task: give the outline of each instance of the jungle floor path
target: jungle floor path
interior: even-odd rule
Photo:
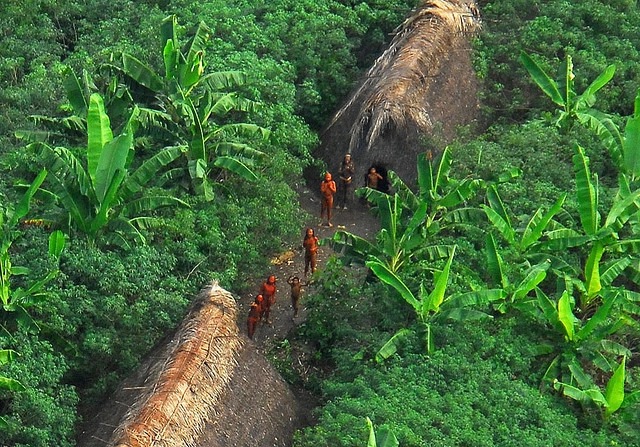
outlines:
[[[272,324],[260,323],[252,341],[247,339],[248,351],[256,354],[244,356],[247,363],[232,380],[231,388],[235,389],[253,383],[264,383],[264,377],[251,377],[253,371],[260,370],[259,363],[269,358],[286,355],[290,358],[278,357],[279,360],[292,362],[296,371],[304,380],[308,367],[304,357],[305,352],[294,348],[289,351],[280,348],[295,328],[305,321],[307,313],[307,294],[313,293],[314,283],[302,288],[304,292],[301,297],[299,315],[294,320],[290,297],[290,287],[286,280],[291,276],[298,276],[304,284],[312,277],[304,278],[304,252],[302,242],[307,227],[312,227],[320,239],[332,237],[336,230],[345,230],[369,240],[375,237],[379,227],[378,220],[356,196],[352,198],[347,209],[333,209],[332,229],[323,225],[320,217],[320,194],[307,187],[299,189],[299,199],[301,208],[310,214],[310,218],[300,230],[299,246],[293,247],[274,257],[270,274],[276,275],[277,287],[276,301],[271,310]],[[261,443],[252,444],[256,446],[272,447],[275,445],[292,446],[294,431],[313,424],[312,410],[317,406],[318,402],[303,386],[293,384],[286,393],[279,389],[266,389],[259,392],[270,393],[270,398],[277,400],[282,404],[295,407],[299,417],[297,422]],[[256,278],[253,290],[248,292],[238,300],[239,313],[238,324],[241,334],[247,335],[247,317],[249,308],[266,277]],[[333,255],[333,251],[326,245],[322,245],[318,253],[317,266],[318,271],[322,270],[327,260]],[[247,439],[240,432],[237,439]],[[228,427],[228,430],[237,430],[237,427]],[[274,437],[278,437],[278,442],[274,442]]]

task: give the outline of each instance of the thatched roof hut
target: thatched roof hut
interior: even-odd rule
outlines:
[[[156,350],[110,399],[87,425],[78,442],[79,447],[194,447],[235,445],[240,446],[284,446],[300,423],[297,419],[295,399],[284,382],[270,364],[238,330],[236,302],[231,294],[214,283],[202,291],[173,337]]]
[[[431,0],[423,2],[397,30],[388,48],[378,59],[346,103],[336,114],[321,136],[322,144],[316,155],[327,162],[330,170],[336,171],[345,153],[350,153],[359,170],[358,175],[361,179],[370,166],[377,166],[379,171],[393,170],[408,182],[416,178],[415,164],[417,154],[430,149],[436,153],[455,137],[457,127],[471,123],[477,118],[479,110],[475,75],[471,67],[469,37],[479,31],[481,21],[474,0]],[[356,186],[363,186],[361,180]]]

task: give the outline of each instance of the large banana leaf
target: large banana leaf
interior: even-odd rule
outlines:
[[[573,341],[575,338],[575,326],[576,318],[573,313],[571,309],[570,298],[568,293],[565,290],[558,302],[558,318],[564,329],[564,334],[568,341]]]
[[[122,58],[124,72],[135,81],[138,83],[154,92],[160,92],[163,88],[163,79],[159,76],[148,66],[129,54],[123,53]]]
[[[536,287],[536,294],[538,301],[538,303],[548,323],[552,325],[556,330],[559,334],[565,334],[565,329],[563,324],[560,320],[557,307],[551,299],[540,289]]]
[[[106,144],[113,140],[113,134],[110,125],[110,121],[108,116],[105,111],[103,99],[99,94],[95,93],[91,95],[87,119],[87,134],[88,138],[87,147],[87,172],[95,188],[96,182],[96,173],[101,155]]]
[[[455,252],[455,248],[453,249],[442,271],[436,275],[434,288],[427,298],[423,300],[422,315],[426,315],[429,311],[438,312],[442,303],[443,303],[449,278],[450,269]]]
[[[603,301],[594,314],[580,329],[575,336],[580,340],[584,340],[595,331],[598,326],[606,322],[610,314],[612,307],[619,297],[619,293],[614,293],[610,294],[603,294]]]
[[[637,201],[640,197],[640,189],[633,192],[622,199],[617,196],[605,222],[604,226],[608,227],[619,221],[619,228],[628,221],[630,217],[637,213],[640,209],[640,202]]]
[[[50,180],[54,187],[54,192],[70,214],[72,219],[83,232],[87,232],[89,228],[89,223],[93,216],[92,205],[96,201],[92,186],[91,181],[78,160],[68,149],[61,147],[53,149],[45,145],[41,145],[42,149],[41,154],[43,163],[48,167],[51,174]]]
[[[537,286],[541,282],[545,279],[547,271],[551,263],[545,260],[539,264],[533,266],[527,270],[525,277],[518,285],[512,295],[511,300],[512,302],[516,302],[522,299],[528,295],[530,291],[534,290]]]
[[[541,89],[546,94],[551,98],[553,102],[562,107],[564,107],[566,103],[565,99],[560,92],[556,83],[547,74],[526,52],[522,51],[520,57],[523,64],[534,80]]]
[[[47,176],[47,172],[46,169],[40,172],[23,195],[13,211],[7,222],[9,228],[13,227],[29,212],[31,200]]]
[[[119,176],[117,172],[122,172],[120,181],[124,180],[124,173],[126,173],[126,166],[130,150],[132,150],[133,144],[133,136],[131,132],[125,132],[107,143],[103,148],[95,172],[94,181],[96,197],[101,206],[107,201],[107,197],[109,190],[114,194],[113,187],[115,179]],[[112,193],[111,198],[116,197]],[[107,203],[108,207],[111,204]]]
[[[105,195],[99,205],[100,205],[95,217],[92,221],[89,228],[89,233],[92,238],[94,238],[98,231],[108,222],[110,218],[109,214],[113,213],[116,197],[121,184],[126,175],[126,171],[122,169],[118,169],[114,174],[111,180],[111,183],[105,193]]]
[[[583,110],[592,107],[596,100],[595,94],[611,80],[615,73],[615,65],[609,65],[587,88],[577,99],[575,107],[576,110]]]
[[[520,248],[523,252],[534,243],[538,241],[554,216],[559,212],[566,198],[566,192],[557,200],[547,213],[543,215],[541,209],[538,209],[527,225],[521,239]]]
[[[423,305],[414,295],[400,278],[385,265],[378,261],[366,261],[366,266],[371,269],[376,276],[383,282],[393,287],[397,291],[398,291],[403,299],[412,306],[418,315],[423,316],[427,314],[423,310]]]
[[[225,169],[232,172],[249,181],[254,181],[258,180],[258,176],[244,163],[234,157],[226,156],[218,156],[214,161],[213,165],[219,168]]]
[[[580,146],[576,144],[576,153],[573,157],[573,161],[576,181],[576,193],[578,201],[580,219],[585,233],[589,235],[595,234],[599,227],[598,199],[596,190],[591,179],[591,173],[589,167],[589,160]]]
[[[83,87],[75,73],[72,69],[68,68],[65,71],[66,76],[63,80],[63,84],[65,88],[68,100],[77,116],[81,117],[85,117],[88,110],[88,105]]]
[[[166,147],[160,152],[148,159],[136,170],[124,180],[118,194],[118,200],[122,202],[127,200],[135,194],[141,191],[146,184],[157,176],[160,169],[169,164],[181,156],[186,150],[186,146],[174,146],[172,147]]]
[[[605,393],[605,397],[607,404],[605,408],[605,418],[607,418],[621,407],[625,397],[624,387],[625,385],[625,357],[623,357],[620,364],[606,385]]]
[[[497,189],[495,185],[490,185],[486,192],[486,197],[489,204],[490,208],[500,216],[506,223],[508,227],[512,227],[510,220],[509,215],[498,193]]]
[[[207,84],[209,88],[213,91],[228,89],[238,87],[245,85],[247,81],[247,77],[245,73],[240,71],[221,71],[207,74],[202,77],[201,82]]]
[[[508,221],[504,219],[501,215],[492,208],[488,207],[485,205],[481,205],[482,209],[485,211],[486,215],[489,220],[500,233],[509,244],[513,245],[517,244],[515,238],[516,234],[515,230]]]
[[[606,287],[611,286],[613,282],[632,262],[631,258],[627,256],[623,258],[615,260],[605,266],[601,274],[600,280],[602,285]]]
[[[600,242],[595,242],[591,249],[585,265],[585,269],[584,273],[585,277],[586,297],[586,301],[583,305],[583,308],[587,306],[591,300],[595,297],[602,288],[600,277],[600,261],[604,253],[604,247]]]
[[[375,356],[375,360],[379,363],[387,359],[396,353],[398,349],[398,345],[405,339],[407,335],[411,333],[412,331],[408,329],[401,329],[388,340],[380,349]]]
[[[636,98],[634,116],[628,119],[625,129],[625,135],[623,147],[624,161],[625,168],[636,178],[640,175],[640,94],[640,90],[638,95]]]
[[[621,169],[623,166],[623,139],[616,124],[608,117],[593,110],[586,112],[579,112],[575,114],[581,124],[595,132],[601,141],[603,145],[608,151],[615,165]]]
[[[488,233],[486,237],[487,268],[495,284],[500,284],[505,290],[509,284],[508,278],[503,274],[503,266],[501,257],[497,249],[494,237],[491,233]]]

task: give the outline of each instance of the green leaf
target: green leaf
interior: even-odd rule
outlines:
[[[523,251],[530,247],[534,243],[539,240],[543,233],[545,231],[551,220],[560,210],[566,198],[566,193],[559,198],[546,214],[542,215],[541,209],[538,209],[534,215],[530,220],[523,234],[520,244],[521,250]]]
[[[367,447],[377,447],[375,434],[374,430],[373,425],[368,416],[367,418],[366,418],[369,429],[369,436],[368,440]]]
[[[512,295],[511,301],[514,302],[522,299],[528,295],[530,291],[534,290],[538,284],[544,280],[546,276],[546,272],[550,266],[550,262],[546,260],[532,267],[527,272],[525,277],[518,285]]]
[[[605,418],[606,418],[618,410],[621,406],[624,400],[625,392],[624,393],[625,375],[625,357],[623,357],[622,361],[606,385],[605,394],[605,398],[608,404],[605,409]]]
[[[449,278],[450,269],[455,252],[455,247],[447,261],[442,271],[437,276],[433,290],[429,295],[423,306],[423,315],[429,311],[438,312],[441,304],[444,300],[447,285]]]
[[[526,53],[522,50],[520,57],[521,61],[536,83],[542,90],[546,94],[551,98],[553,102],[562,107],[565,107],[566,102],[558,89],[557,85],[537,63]]]
[[[113,140],[113,134],[110,125],[110,121],[108,116],[105,111],[103,99],[99,94],[95,93],[90,96],[90,103],[87,118],[87,134],[88,138],[87,151],[87,170],[95,189],[96,181],[96,173],[103,150],[106,144]]]
[[[565,289],[562,295],[558,302],[558,316],[559,320],[564,328],[564,332],[566,337],[568,341],[573,341],[575,337],[575,331],[574,327],[576,319],[571,309],[570,299],[569,295]]]
[[[397,352],[398,346],[412,331],[408,329],[401,329],[388,340],[380,349],[376,354],[375,358],[376,362],[380,363],[387,359],[393,355]]]
[[[9,227],[13,227],[29,212],[31,200],[43,182],[47,174],[47,170],[42,170],[34,180],[29,187],[22,197],[20,201],[16,207],[12,216],[7,222]]]
[[[237,158],[228,156],[220,156],[215,159],[213,166],[227,170],[236,174],[248,181],[254,181],[258,180],[258,176],[245,164],[238,160]]]
[[[78,78],[71,68],[67,67],[65,71],[66,76],[63,80],[63,84],[65,88],[68,99],[74,111],[78,116],[82,117],[86,116],[88,109],[88,104],[84,94],[84,90]]]
[[[507,242],[511,245],[515,245],[515,231],[508,221],[504,220],[502,216],[491,208],[484,205],[481,205],[487,216],[489,220],[500,233]]]
[[[603,297],[603,301],[594,314],[582,327],[576,334],[577,338],[584,341],[599,325],[607,321],[611,310],[619,294],[617,293],[612,294],[607,294]]]
[[[18,380],[12,379],[6,377],[0,376],[0,390],[5,390],[9,391],[18,392],[25,391],[26,389]]]
[[[585,269],[584,273],[585,277],[585,283],[587,299],[589,301],[598,294],[598,293],[602,288],[600,277],[600,261],[604,253],[604,245],[598,242],[595,242],[592,247],[585,265]]]
[[[625,129],[625,134],[623,146],[624,162],[625,167],[636,179],[640,174],[640,116],[636,116],[628,119]]]
[[[65,236],[63,232],[59,230],[55,230],[57,231],[52,232],[49,238],[49,253],[58,260],[64,248],[65,244]]]
[[[383,282],[393,287],[401,295],[404,300],[412,306],[418,315],[422,315],[422,307],[420,302],[409,289],[403,281],[385,265],[378,261],[367,261],[366,266],[371,269],[376,276]]]
[[[578,98],[576,102],[576,110],[581,110],[587,108],[592,107],[595,102],[595,94],[611,80],[615,73],[615,65],[609,65],[587,88]]]
[[[599,223],[598,202],[595,188],[591,180],[591,174],[589,168],[589,160],[584,153],[583,149],[578,145],[576,145],[576,153],[573,157],[573,161],[576,180],[577,195],[580,219],[584,230],[586,234],[591,235],[595,234],[599,227]]]
[[[129,54],[123,53],[122,58],[124,72],[135,81],[138,83],[154,92],[158,92],[162,90],[163,86],[163,80],[148,66]]]
[[[15,360],[15,359],[21,355],[16,352],[16,351],[9,349],[4,349],[0,350],[0,365],[3,365]]]

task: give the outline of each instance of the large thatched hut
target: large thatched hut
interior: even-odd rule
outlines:
[[[363,186],[364,175],[371,165],[384,173],[391,168],[409,183],[416,178],[416,155],[430,150],[436,154],[455,137],[457,128],[475,121],[479,113],[476,80],[471,64],[469,38],[480,30],[480,16],[474,0],[431,0],[423,2],[397,30],[388,48],[377,60],[360,84],[321,135],[322,143],[315,155],[326,161],[331,171],[337,171],[344,154],[350,153],[358,170],[356,187]]]
[[[233,445],[237,447],[261,446],[269,447],[290,445],[294,431],[307,422],[301,421],[296,399],[284,381],[270,364],[238,330],[236,302],[231,294],[214,283],[201,292],[176,332],[163,343],[117,391],[85,425],[78,442],[78,447],[213,447]]]

